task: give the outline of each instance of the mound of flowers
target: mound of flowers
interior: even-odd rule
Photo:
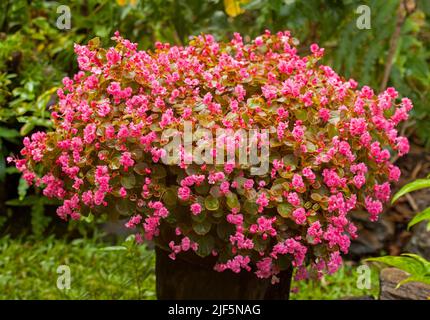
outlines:
[[[292,264],[296,269],[298,278],[336,272],[342,262],[341,254],[348,252],[351,239],[357,237],[357,229],[347,216],[351,210],[363,208],[368,211],[370,220],[377,220],[390,196],[390,183],[399,179],[400,170],[389,161],[395,153],[401,156],[409,151],[408,139],[398,135],[397,125],[408,118],[412,105],[408,98],[400,99],[394,87],[376,95],[367,85],[358,90],[356,81],[343,79],[329,67],[318,63],[325,51],[313,43],[309,55],[302,57],[297,54],[297,42],[288,31],[275,34],[267,32],[246,45],[237,33],[229,43],[219,43],[210,35],[195,36],[185,48],[156,42],[154,51],[138,51],[137,45],[115,34],[116,47],[100,48],[96,40],[85,46],[75,45],[80,70],[72,79],[66,78],[58,91],[59,103],[52,109],[53,131],[35,133],[25,139],[20,158],[11,158],[27,182],[43,189],[43,195],[60,199],[62,203],[57,212],[62,219],[80,219],[86,216],[107,213],[113,218],[128,217],[127,227],[136,230],[136,241],[152,240],[168,248],[172,259],[189,250],[200,256],[217,256],[215,270],[252,271],[259,277],[277,281],[277,274]]]

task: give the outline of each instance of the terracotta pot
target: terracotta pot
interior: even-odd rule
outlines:
[[[202,258],[192,253],[182,253],[177,256],[176,260],[173,260],[168,257],[169,252],[156,246],[156,289],[158,299],[192,299],[196,300],[207,299],[225,300],[240,299],[248,300],[277,299],[288,299],[292,274],[292,268],[281,273],[280,276],[281,280],[279,284],[272,285],[269,279],[258,279],[253,272],[249,272],[243,271],[237,274],[229,270],[222,272],[217,272],[212,269],[216,259],[212,257]]]

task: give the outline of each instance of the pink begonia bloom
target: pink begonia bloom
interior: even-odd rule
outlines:
[[[252,189],[254,184],[254,181],[251,179],[247,179],[244,184],[244,188],[248,190]]]
[[[349,128],[352,135],[360,136],[367,130],[367,126],[366,119],[362,118],[352,118],[350,122],[350,128]]]
[[[237,248],[242,249],[252,249],[254,248],[254,244],[252,240],[245,237],[243,233],[238,232],[237,231],[235,235],[231,235],[229,239],[232,245],[237,245]]]
[[[321,225],[319,221],[315,221],[317,222],[312,223],[307,230],[307,234],[311,239],[311,243],[316,244],[320,243],[322,242],[321,238],[323,234],[323,229],[322,231]]]
[[[220,272],[228,269],[232,270],[234,273],[238,273],[243,269],[244,269],[250,272],[251,268],[249,265],[250,261],[251,261],[249,256],[236,255],[235,257],[227,261],[225,264],[221,263],[216,264],[214,268],[216,271],[220,271]]]
[[[401,173],[400,169],[397,166],[390,164],[389,169],[389,180],[392,181],[398,181],[400,177]]]
[[[131,153],[129,152],[125,152],[121,155],[120,162],[120,163],[123,167],[124,165],[124,170],[127,171],[127,168],[132,166],[134,165],[134,161],[131,156]]]
[[[370,214],[370,219],[371,221],[375,221],[378,220],[378,217],[381,212],[382,212],[383,208],[383,206],[381,202],[377,200],[373,200],[370,196],[367,196],[365,199],[365,205],[366,209]]]
[[[296,122],[292,131],[292,134],[295,140],[299,141],[303,139],[305,130],[305,128],[306,127],[302,126],[302,122],[300,120],[296,121]]]
[[[122,198],[125,198],[127,196],[127,192],[125,188],[123,187],[121,187],[119,193]]]
[[[262,212],[264,208],[265,207],[269,204],[269,201],[266,195],[266,193],[261,193],[258,197],[256,201],[256,202],[259,206],[258,212]]]
[[[186,187],[182,187],[178,189],[178,197],[183,200],[188,200],[191,194],[191,192],[190,188]]]
[[[134,217],[133,215],[125,225],[128,228],[135,228],[139,223],[140,225],[141,219],[142,221],[142,216],[140,215],[135,215]]]
[[[273,265],[272,261],[273,259],[269,257],[267,257],[260,260],[256,263],[257,270],[256,272],[256,276],[259,278],[268,278],[272,276],[275,273],[273,269]]]
[[[319,111],[319,117],[325,122],[327,122],[330,118],[330,112],[329,110],[325,108],[321,108]]]
[[[340,255],[339,251],[336,251],[332,253],[331,252],[330,259],[327,264],[328,272],[330,274],[332,274],[336,272],[342,264],[342,258]]]
[[[353,182],[355,186],[359,189],[365,184],[366,180],[364,175],[362,174],[358,174],[353,177]]]
[[[292,215],[296,223],[300,225],[305,224],[306,220],[306,212],[304,208],[298,208],[293,211]]]
[[[396,149],[398,150],[399,154],[399,156],[402,156],[408,153],[410,148],[407,138],[403,137],[399,137],[397,138],[396,139]]]
[[[84,132],[84,139],[85,143],[90,144],[93,142],[96,137],[95,133],[96,131],[96,125],[94,124],[89,124],[85,127]]]
[[[316,179],[316,175],[314,173],[311,168],[307,167],[302,170],[302,172],[303,176],[310,180],[314,180]]]
[[[386,182],[382,184],[376,184],[374,187],[374,193],[376,198],[381,201],[386,202],[389,200],[391,194],[391,190],[389,182]]]
[[[297,191],[297,189],[301,189],[305,187],[302,176],[301,176],[298,174],[294,174],[292,180],[292,185]]]
[[[190,208],[191,208],[191,212],[195,215],[197,215],[201,213],[202,209],[201,205],[198,203],[193,203]]]
[[[288,193],[287,199],[290,204],[294,206],[299,206],[300,204],[300,199],[297,193],[295,192],[292,192]]]

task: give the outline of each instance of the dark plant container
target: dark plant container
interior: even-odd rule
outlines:
[[[192,253],[183,253],[179,254],[175,261],[168,257],[169,252],[156,246],[156,289],[158,298],[163,300],[170,299],[179,300],[186,299],[201,300],[205,299],[224,300],[232,300],[236,299],[251,300],[288,300],[293,269],[291,268],[280,273],[280,283],[273,285],[270,283],[270,279],[258,279],[253,272],[249,272],[243,271],[237,274],[229,270],[222,272],[213,271],[213,266],[216,260],[212,257],[202,258]]]

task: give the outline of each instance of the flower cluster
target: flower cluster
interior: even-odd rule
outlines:
[[[336,272],[342,261],[341,254],[348,252],[351,239],[356,237],[356,227],[348,218],[349,211],[359,208],[367,209],[371,220],[376,220],[390,196],[390,183],[399,179],[400,171],[389,159],[396,153],[400,156],[408,153],[408,139],[397,135],[396,125],[407,119],[413,103],[407,98],[400,99],[396,90],[392,87],[377,95],[367,85],[359,89],[356,81],[343,79],[329,67],[318,63],[325,51],[315,44],[311,46],[309,55],[302,57],[297,54],[296,41],[287,31],[274,34],[267,32],[246,45],[237,33],[229,43],[217,43],[211,35],[196,36],[185,48],[157,42],[154,51],[137,51],[137,45],[115,34],[116,46],[105,51],[94,40],[86,46],[75,45],[80,71],[72,79],[64,78],[64,88],[58,90],[59,101],[52,113],[54,131],[34,134],[25,140],[21,159],[11,158],[28,183],[44,188],[44,195],[61,199],[63,203],[57,214],[64,219],[79,219],[83,216],[105,212],[129,217],[126,227],[137,230],[137,239],[153,240],[172,250],[172,259],[183,251],[193,250],[200,256],[214,255],[219,259],[214,270],[252,271],[259,277],[277,279],[276,275],[290,264],[298,268],[300,277]],[[176,152],[180,160],[177,164],[162,163],[168,141],[162,134],[174,129],[182,133],[185,121],[190,121],[193,130],[205,129],[210,132],[219,128],[238,130],[267,129],[270,134],[270,157],[268,173],[252,176],[249,164],[227,162],[223,165],[188,161],[194,157],[184,147]],[[209,142],[202,134],[191,141],[195,147]],[[233,153],[236,140],[227,135],[221,139],[233,141]],[[210,156],[220,151],[210,146]]]

